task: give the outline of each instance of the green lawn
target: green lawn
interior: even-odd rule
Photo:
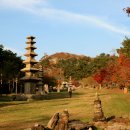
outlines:
[[[19,130],[21,129],[30,127],[34,125],[35,123],[46,124],[54,113],[57,112],[61,112],[65,109],[69,109],[68,110],[70,114],[70,119],[79,119],[85,122],[92,121],[93,115],[93,103],[97,90],[89,89],[80,89],[82,90],[77,90],[73,92],[73,94],[72,98],[68,98],[68,94],[67,92],[55,93],[51,93],[44,99],[46,100],[34,101],[29,101],[31,102],[25,101],[9,101],[9,97],[0,97],[0,130]],[[103,108],[105,116],[108,117],[115,115],[116,116],[130,116],[130,94],[123,95],[125,94],[111,90],[104,89],[99,91],[98,92],[102,101]]]

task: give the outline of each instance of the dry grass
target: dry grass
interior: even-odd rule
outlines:
[[[56,112],[60,112],[65,109],[69,109],[68,110],[70,114],[70,119],[79,119],[86,122],[88,121],[92,121],[93,113],[93,103],[95,96],[96,90],[90,89],[80,89],[82,90],[77,90],[73,93],[73,97],[70,99],[67,92],[57,93],[53,93],[49,94],[47,98],[45,100],[37,101],[26,102],[26,101],[9,102],[5,101],[0,103],[1,108],[0,109],[0,130],[19,130],[25,128],[31,127],[35,123],[46,124],[54,113]],[[128,99],[129,95],[129,94],[125,95],[121,93],[116,93],[113,91],[104,89],[99,91],[101,100],[102,100],[103,109],[106,117],[108,117],[113,115],[120,116],[129,116],[130,114],[130,99]]]

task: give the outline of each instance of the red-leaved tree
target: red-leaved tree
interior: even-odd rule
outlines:
[[[101,70],[93,75],[94,80],[98,82],[96,83],[98,83],[102,86],[103,81],[105,78],[107,74],[107,71],[105,69],[101,69]]]

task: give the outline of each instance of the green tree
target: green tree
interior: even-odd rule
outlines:
[[[64,72],[64,76],[68,78],[69,77],[71,76],[72,78],[77,79],[79,79],[77,80],[84,78],[82,77],[86,77],[90,71],[89,62],[90,64],[91,58],[88,57],[84,58],[76,59],[78,58],[72,58],[64,60],[62,59],[61,61],[60,59],[57,66],[61,68],[62,68],[62,69]]]
[[[50,63],[48,58],[45,59],[41,61],[41,65],[45,68],[46,68],[51,65],[50,64]]]
[[[100,55],[94,58],[90,64],[91,75],[92,74],[93,74],[103,68],[105,68],[110,61],[111,60],[113,59],[112,56],[108,55],[110,54],[101,53]]]
[[[1,77],[3,82],[3,86],[7,86],[8,81],[12,79],[18,77],[16,76],[20,76],[20,71],[23,67],[25,65],[23,65],[21,57],[17,56],[17,54],[12,52],[11,50],[5,50],[3,45],[0,45],[0,74],[3,76]]]
[[[121,53],[125,55],[126,57],[130,58],[130,39],[126,37],[125,38],[121,44],[122,44],[122,48],[121,46],[120,49],[117,49],[117,53],[120,54]]]

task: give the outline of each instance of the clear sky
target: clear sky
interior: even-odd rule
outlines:
[[[125,36],[130,37],[130,17],[127,17],[127,14],[122,9],[130,6],[130,0],[0,0],[0,44],[3,44],[6,48],[10,49],[15,52],[22,56],[26,52],[24,48],[26,47],[26,36],[32,35],[36,37],[36,43],[37,49],[35,52],[39,55],[35,58],[39,60],[45,53],[49,54],[53,54],[57,52],[67,52],[77,54],[82,54],[88,56],[94,57],[99,54],[104,52],[105,53],[110,53],[110,54],[114,53],[114,50],[121,47],[121,43],[125,37]]]

